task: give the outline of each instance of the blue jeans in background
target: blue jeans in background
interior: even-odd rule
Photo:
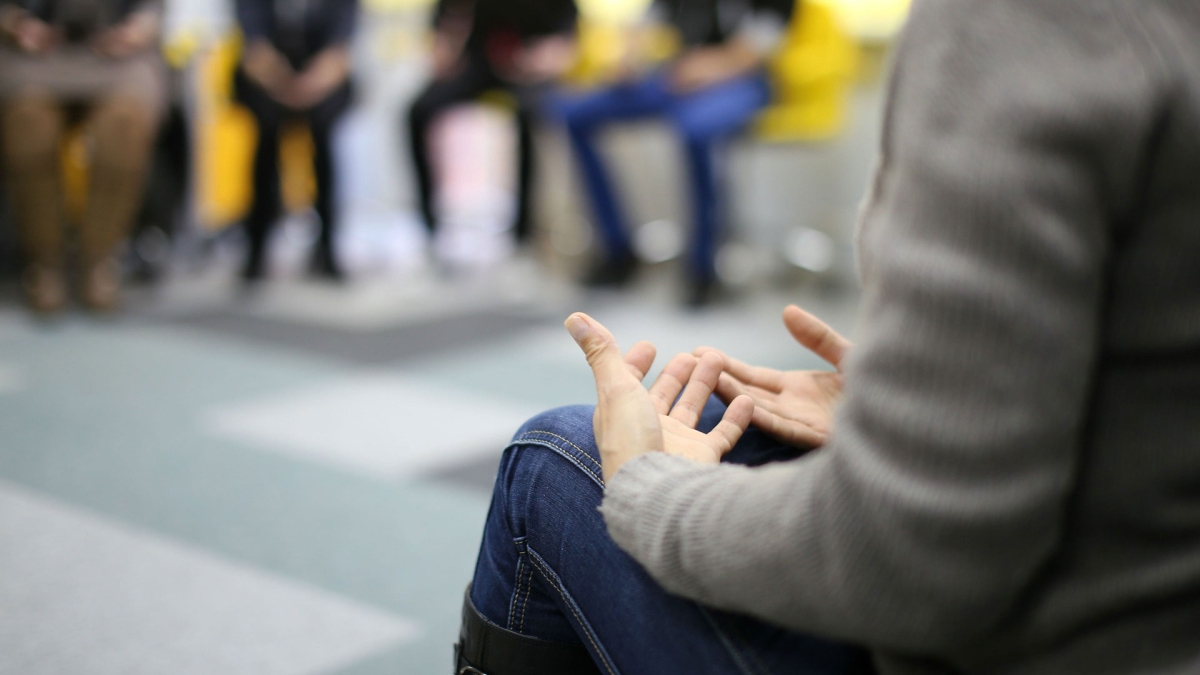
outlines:
[[[722,203],[717,163],[718,147],[745,127],[769,101],[770,91],[765,75],[757,73],[736,78],[698,91],[682,94],[672,91],[667,73],[657,72],[642,80],[625,83],[578,95],[562,94],[553,102],[552,109],[566,126],[574,152],[579,161],[599,231],[611,259],[631,255],[629,232],[617,200],[611,180],[597,150],[597,131],[610,123],[650,117],[661,117],[667,120],[681,138],[690,175],[694,234],[690,259],[691,272],[698,279],[713,279]]]
[[[541,414],[523,425],[507,448],[500,465],[470,595],[479,613],[495,624],[531,637],[584,645],[606,675],[653,675],[666,673],[763,675],[802,674],[859,674],[872,672],[867,653],[862,649],[784,630],[751,618],[715,610],[668,593],[610,539],[598,508],[603,495],[603,478],[593,434],[591,406],[571,406]],[[752,466],[794,458],[801,453],[751,428],[725,460]],[[725,408],[714,397],[706,408],[698,428],[708,431],[720,420]]]

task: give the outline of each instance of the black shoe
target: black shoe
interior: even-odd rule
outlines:
[[[251,255],[246,260],[240,272],[240,277],[245,284],[255,284],[261,281],[265,278],[265,266],[262,256],[257,256]]]
[[[583,645],[548,641],[510,631],[490,622],[476,610],[470,598],[469,586],[464,599],[462,624],[459,641],[454,648],[454,675],[600,675],[600,672]]]
[[[706,308],[724,297],[724,288],[715,278],[709,277],[693,278],[688,281],[684,302],[687,309],[696,310]]]
[[[633,278],[637,269],[637,259],[630,255],[624,255],[614,258],[607,258],[597,263],[584,275],[582,282],[584,286],[592,288],[618,288],[627,285]]]
[[[339,283],[345,281],[346,276],[340,265],[331,251],[320,247],[314,254],[311,261],[310,270],[313,275],[320,279],[332,282]]]

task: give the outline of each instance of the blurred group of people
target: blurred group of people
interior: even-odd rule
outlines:
[[[80,300],[91,309],[109,310],[117,303],[121,271],[114,254],[126,236],[141,201],[143,179],[157,125],[166,96],[166,75],[158,50],[162,19],[162,0],[0,0],[0,103],[0,145],[3,149],[3,171],[17,228],[27,260],[23,283],[28,303],[38,313],[60,310],[68,300],[68,251],[77,251],[75,268]],[[86,209],[80,219],[76,246],[67,247],[60,170],[60,147],[70,125],[79,120],[88,126],[91,164]]]
[[[82,303],[92,310],[109,311],[118,304],[121,270],[116,254],[130,231],[142,199],[151,150],[168,97],[167,73],[160,49],[163,8],[161,0],[0,0],[0,107],[2,119],[3,174],[26,261],[22,282],[28,305],[37,313],[53,313],[67,305],[72,280]],[[318,185],[315,208],[321,219],[321,233],[313,260],[313,272],[328,279],[343,277],[333,247],[337,213],[332,205],[335,174],[331,157],[331,130],[351,101],[349,44],[357,16],[356,0],[237,0],[235,10],[246,44],[235,78],[236,99],[254,115],[259,131],[254,166],[254,201],[245,222],[248,243],[243,278],[252,281],[263,277],[265,249],[270,229],[281,213],[278,158],[280,125],[295,117],[308,123],[314,141],[314,167]],[[76,122],[81,122],[88,139],[88,184],[85,210],[75,228],[68,228],[60,156],[65,135]]]
[[[576,60],[577,9],[574,0],[439,0],[433,12],[432,77],[407,111],[406,122],[419,211],[432,234],[438,228],[437,177],[430,159],[430,128],[443,112],[497,90],[511,94],[519,143],[514,234],[520,243],[532,233],[531,197],[534,180],[534,126],[540,119],[564,126],[576,156],[604,251],[580,277],[591,286],[621,286],[632,280],[637,264],[620,200],[597,144],[597,132],[613,123],[648,117],[663,118],[679,135],[689,173],[694,236],[688,263],[688,304],[707,304],[718,290],[714,261],[724,220],[719,147],[745,126],[771,97],[763,64],[782,36],[792,13],[792,0],[654,0],[642,21],[629,29],[617,73],[602,87],[577,92],[559,84]],[[2,111],[3,174],[26,259],[23,287],[30,308],[48,314],[66,306],[74,279],[81,303],[94,310],[110,310],[119,302],[120,268],[116,256],[140,204],[148,159],[167,96],[166,72],[160,53],[163,0],[0,0],[0,104]],[[351,46],[358,14],[357,0],[235,0],[235,14],[245,42],[234,80],[235,97],[255,118],[259,131],[253,169],[254,200],[244,223],[248,243],[241,275],[247,283],[263,279],[270,231],[281,215],[279,140],[282,126],[294,120],[304,121],[311,131],[319,231],[310,270],[321,279],[345,278],[337,249],[336,179],[332,145],[334,126],[352,103]],[[59,159],[64,135],[75,122],[83,122],[89,141],[89,188],[73,245],[68,239]],[[651,29],[673,27],[683,47],[666,63],[652,63],[641,48]]]
[[[553,86],[573,63],[577,9],[573,0],[440,0],[434,19],[434,79],[412,106],[409,115],[409,140],[418,182],[422,215],[432,232],[436,227],[433,175],[429,162],[428,131],[437,115],[449,107],[475,99],[488,90],[502,89],[514,95],[519,143],[517,205],[513,228],[519,240],[530,232],[530,199],[534,170],[532,121],[541,116],[566,127],[591,205],[592,218],[605,251],[581,277],[588,286],[620,287],[632,280],[637,266],[627,219],[597,141],[599,131],[617,122],[660,117],[679,135],[688,169],[693,235],[688,267],[687,305],[708,304],[719,290],[714,262],[725,216],[720,160],[721,146],[746,126],[771,98],[764,65],[783,37],[793,11],[793,0],[653,0],[642,20],[628,30],[617,70],[608,84],[582,92]],[[645,46],[652,32],[665,24],[679,36],[681,50],[667,63],[653,63]]]

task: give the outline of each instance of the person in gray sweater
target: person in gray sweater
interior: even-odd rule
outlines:
[[[640,382],[654,351],[643,342],[622,358],[610,333],[592,318],[575,314],[566,323],[593,368],[599,394],[592,440],[570,408],[546,414],[519,432],[503,463],[492,514],[513,531],[519,570],[510,608],[562,612],[601,673],[654,672],[629,651],[653,651],[604,618],[609,611],[638,626],[668,622],[666,652],[706,651],[711,640],[723,641],[734,659],[687,672],[832,672],[779,657],[768,639],[744,648],[760,625],[865,646],[877,671],[886,674],[1179,674],[1200,672],[1200,3],[1190,0],[918,0],[896,53],[877,172],[863,212],[858,241],[864,296],[855,347],[795,308],[784,316],[794,336],[839,366],[840,374],[782,373],[749,367],[709,349],[673,360],[649,391]],[[558,493],[550,480],[556,462],[580,472],[598,457],[602,516],[548,517],[589,496]],[[563,642],[569,635],[525,632],[526,619],[487,615],[499,545],[486,535],[468,605],[509,632]],[[765,432],[790,445],[821,446],[792,459],[750,467],[724,461]],[[699,397],[713,388],[729,405],[720,424],[694,415]],[[573,542],[595,519],[612,536],[576,554]],[[719,629],[710,634],[674,602],[687,604]],[[627,552],[635,568],[627,571],[605,545]],[[725,616],[739,617],[741,630],[721,630]],[[639,605],[657,589],[673,600]],[[532,488],[517,496],[506,490],[518,479]]]

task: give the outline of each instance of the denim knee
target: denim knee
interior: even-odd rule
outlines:
[[[533,417],[520,428],[502,456],[470,595],[478,611],[494,623],[525,634],[558,641],[578,641],[573,628],[556,604],[559,592],[541,568],[558,569],[564,562],[564,552],[584,543],[607,538],[598,508],[603,495],[599,459],[592,433],[592,406],[574,406],[551,410]]]
[[[526,422],[515,434],[506,451],[505,465],[516,461],[514,456],[521,448],[533,446],[545,448],[575,469],[581,476],[603,488],[603,478],[599,452],[594,440],[593,421],[594,407],[589,405],[576,405],[557,408],[538,414]]]

